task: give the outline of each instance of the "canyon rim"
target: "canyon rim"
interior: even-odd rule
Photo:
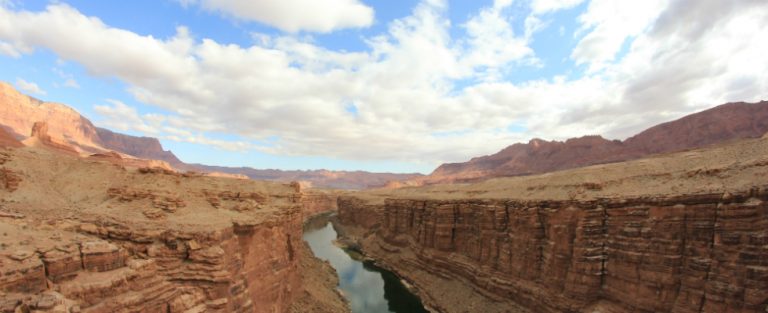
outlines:
[[[573,0],[417,0],[406,3],[377,0],[186,0],[119,2],[0,0],[0,313],[475,313],[768,312],[768,41],[768,2],[751,0],[715,1],[673,0],[633,1]]]

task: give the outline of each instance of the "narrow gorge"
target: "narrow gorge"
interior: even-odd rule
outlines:
[[[733,145],[661,156],[639,161],[599,166],[535,176],[492,180],[476,185],[460,185],[373,192],[343,197],[338,200],[340,227],[345,237],[381,266],[391,269],[415,287],[425,303],[439,312],[765,312],[768,308],[768,170],[768,140],[762,139]],[[735,153],[748,145],[754,154],[736,157]],[[699,169],[678,166],[695,159]]]

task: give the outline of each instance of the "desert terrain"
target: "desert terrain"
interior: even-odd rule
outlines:
[[[78,157],[44,145],[24,148],[0,148],[0,199],[0,264],[3,273],[0,277],[0,310],[4,312],[30,311],[46,312],[287,312],[299,302],[304,307],[324,307],[343,312],[345,307],[339,295],[333,293],[333,270],[312,256],[301,239],[301,226],[303,222],[302,195],[299,185],[205,176],[198,173],[181,173],[158,167],[135,167],[110,160]],[[330,291],[315,298],[317,289]]]
[[[768,307],[768,251],[765,244],[768,237],[768,134],[759,139],[750,139],[632,161],[587,167],[538,175],[493,179],[471,184],[450,184],[361,192],[338,199],[340,228],[348,243],[357,247],[380,264],[395,271],[415,287],[424,302],[441,312],[762,312]]]
[[[138,138],[98,128],[65,105],[42,102],[2,85],[6,109],[0,135],[0,312],[350,312],[350,300],[338,289],[344,276],[328,262],[317,258],[303,239],[303,225],[332,214],[339,245],[358,254],[353,258],[395,273],[430,312],[764,312],[768,305],[768,232],[768,134],[764,133],[767,102],[727,104],[652,128],[622,143],[596,137],[577,138],[560,143],[536,140],[507,148],[497,155],[473,159],[464,165],[445,165],[425,177],[326,172],[307,181],[286,172],[265,180],[252,179],[257,170],[185,165],[153,138]],[[659,140],[660,132],[670,135],[663,148],[646,144]],[[347,190],[325,188],[329,178]],[[369,188],[361,191],[359,182],[376,180]],[[485,162],[504,159],[514,150],[512,162]],[[446,166],[459,170],[443,176]],[[482,173],[473,170],[477,164],[485,164]]]

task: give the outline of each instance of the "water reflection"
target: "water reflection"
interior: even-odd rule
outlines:
[[[396,276],[392,273],[377,267],[369,262],[363,262],[352,252],[348,252],[334,245],[337,234],[329,222],[320,220],[306,225],[304,232],[304,240],[308,242],[313,252],[318,258],[329,261],[336,270],[340,279],[340,288],[349,301],[353,313],[415,313],[426,312],[418,298],[407,290]]]

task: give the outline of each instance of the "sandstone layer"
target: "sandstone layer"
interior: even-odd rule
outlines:
[[[763,312],[768,311],[768,139],[752,139],[731,144],[623,163],[603,165],[536,176],[496,179],[473,185],[452,185],[370,192],[339,198],[340,231],[358,244],[366,254],[397,273],[415,286],[425,303],[440,312]]]
[[[319,262],[307,253],[301,238],[303,217],[301,206],[301,194],[294,185],[183,174],[164,169],[130,168],[109,162],[86,160],[48,149],[20,148],[0,151],[0,289],[0,312],[289,312],[297,301],[311,304],[320,302],[304,289],[302,270],[308,269],[325,276],[314,279],[331,279],[333,275],[310,262]],[[325,306],[344,308],[343,301],[338,296],[322,299]]]
[[[24,145],[19,141],[16,138],[1,127],[0,128],[0,147],[12,147],[16,148],[21,147]]]
[[[758,138],[768,131],[768,101],[754,103],[728,103],[669,122],[652,127],[623,141],[606,139],[600,136],[587,136],[569,139],[563,142],[534,139],[527,143],[514,144],[492,155],[474,158],[467,162],[443,164],[429,175],[411,180],[406,184],[417,185],[458,182],[470,182],[495,177],[526,175],[536,174],[585,166],[638,159],[654,154],[681,151],[746,138]]]
[[[337,199],[340,194],[338,191],[318,190],[309,189],[307,190],[302,190],[301,204],[302,204],[305,219],[307,219],[317,215],[335,211],[337,211]]]

